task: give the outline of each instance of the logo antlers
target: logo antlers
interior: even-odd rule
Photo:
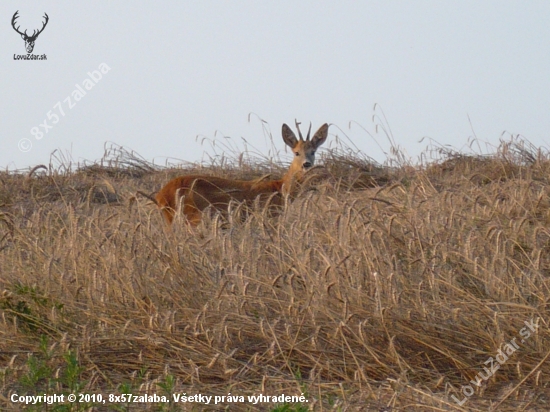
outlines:
[[[32,53],[34,46],[36,40],[39,34],[43,31],[47,24],[49,20],[48,14],[44,13],[45,22],[44,22],[42,27],[39,31],[34,30],[31,36],[27,35],[27,30],[24,32],[19,31],[19,26],[16,28],[15,26],[16,20],[19,16],[18,15],[18,11],[16,11],[12,19],[12,26],[17,33],[19,33],[25,42],[25,45],[27,53]]]

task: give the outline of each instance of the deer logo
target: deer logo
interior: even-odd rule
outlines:
[[[19,16],[17,10],[12,19],[12,26],[17,33],[19,33],[25,42],[25,47],[28,54],[32,53],[34,48],[35,42],[39,34],[43,31],[47,24],[49,20],[48,14],[44,13],[45,22],[40,30],[34,30],[32,35],[30,37],[27,33],[27,29],[25,32],[21,32],[19,29],[20,26],[16,27],[15,28],[16,20]]]

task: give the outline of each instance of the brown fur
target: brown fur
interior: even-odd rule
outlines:
[[[326,140],[328,133],[328,124],[322,125],[312,138],[304,140],[299,132],[300,137],[299,141],[289,127],[284,123],[282,132],[284,141],[292,150],[295,156],[286,174],[279,180],[269,180],[259,179],[252,181],[235,180],[201,175],[188,175],[175,178],[168,182],[156,195],[156,201],[168,224],[172,224],[178,205],[179,199],[183,199],[182,210],[190,225],[197,225],[202,220],[202,212],[210,206],[219,211],[226,211],[228,206],[231,201],[250,204],[258,197],[260,202],[265,204],[270,199],[270,205],[280,206],[284,203],[283,195],[288,195],[295,181],[300,179],[304,171],[313,166],[315,152]]]

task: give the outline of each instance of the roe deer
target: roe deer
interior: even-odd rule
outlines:
[[[219,211],[225,212],[232,201],[250,204],[259,197],[260,202],[265,202],[274,197],[278,197],[281,205],[281,195],[288,195],[294,182],[300,179],[304,172],[314,165],[316,151],[327,139],[329,125],[325,123],[317,131],[310,140],[311,124],[305,141],[299,129],[299,123],[296,122],[299,138],[298,140],[293,131],[284,123],[282,127],[282,136],[285,144],[291,148],[294,155],[294,159],[285,175],[279,180],[267,180],[259,179],[252,181],[235,180],[201,175],[188,175],[175,178],[168,182],[156,195],[156,203],[161,210],[168,224],[172,223],[180,202],[184,214],[189,224],[195,226],[200,223],[203,211],[210,206]]]

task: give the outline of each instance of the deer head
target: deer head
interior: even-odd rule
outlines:
[[[327,124],[322,125],[310,140],[311,126],[311,122],[310,125],[305,141],[300,130],[299,124],[296,120],[296,127],[299,135],[299,139],[297,139],[293,131],[284,123],[282,127],[282,131],[283,139],[287,146],[291,148],[295,156],[290,169],[291,172],[306,171],[314,165],[315,159],[315,154],[318,148],[324,143],[327,138],[329,125]]]
[[[24,32],[19,31],[19,26],[16,28],[15,26],[16,20],[19,16],[18,15],[18,11],[16,11],[12,19],[12,26],[17,33],[19,33],[25,42],[25,45],[27,53],[32,53],[34,46],[36,40],[39,34],[43,31],[47,24],[49,20],[48,14],[44,13],[45,22],[44,22],[42,27],[39,31],[34,30],[31,36],[27,35],[27,30]]]

